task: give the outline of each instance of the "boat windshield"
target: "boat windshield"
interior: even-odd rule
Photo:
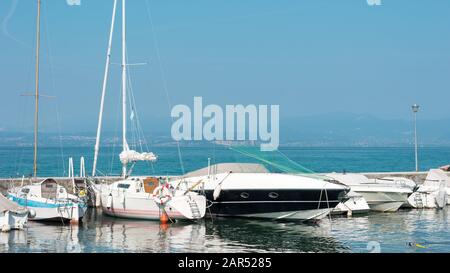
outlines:
[[[125,189],[128,189],[130,186],[130,184],[126,184],[122,183],[120,184],[119,185],[118,183],[117,188]]]

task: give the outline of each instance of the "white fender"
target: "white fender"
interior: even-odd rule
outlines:
[[[435,197],[436,206],[439,208],[444,208],[444,207],[447,203],[446,185],[445,183],[441,183],[439,189],[439,190]]]
[[[112,203],[113,199],[112,194],[109,194],[106,201],[106,205],[109,210],[112,206]]]
[[[1,228],[1,232],[8,232],[12,229],[11,228],[10,226],[5,224],[5,226],[4,224]]]
[[[220,195],[222,188],[222,184],[218,184],[214,190],[213,195],[214,200],[216,200]]]

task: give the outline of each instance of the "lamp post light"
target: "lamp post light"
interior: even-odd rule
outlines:
[[[415,167],[417,173],[419,171],[418,160],[418,150],[417,133],[417,113],[419,110],[419,105],[415,104],[413,106],[412,104],[412,109],[414,116],[414,130],[415,148]]]

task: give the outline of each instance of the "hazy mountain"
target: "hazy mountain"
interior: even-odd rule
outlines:
[[[318,146],[398,146],[411,145],[414,140],[414,126],[413,121],[397,120],[387,120],[378,118],[368,115],[361,115],[345,113],[331,113],[326,115],[283,119],[281,127],[281,135],[282,143],[293,145]],[[417,124],[418,130],[418,139],[420,145],[450,145],[450,119],[434,120],[419,120]]]
[[[314,146],[318,147],[335,146],[385,146],[410,146],[413,142],[413,120],[387,120],[368,115],[363,115],[347,113],[331,113],[322,115],[299,117],[283,118],[280,122],[280,141],[282,146]],[[432,120],[424,120],[418,119],[418,133],[419,145],[426,146],[450,146],[450,119]],[[40,136],[40,142],[45,145],[93,146],[95,142],[95,130],[90,131],[65,133],[42,132]],[[147,140],[151,145],[164,146],[176,145],[170,135],[171,121],[160,119],[155,119],[149,124],[143,124]],[[5,130],[0,130],[0,146],[31,146],[33,142],[33,132],[16,132]],[[120,142],[120,132],[104,132],[102,136],[102,144],[107,145]],[[206,142],[184,142],[183,145],[204,145]]]

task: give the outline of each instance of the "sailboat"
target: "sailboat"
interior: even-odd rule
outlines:
[[[39,87],[40,40],[41,0],[37,0],[36,59],[35,92],[34,96],[35,100],[34,145],[33,184],[24,186],[23,184],[19,187],[8,190],[8,198],[21,206],[34,211],[35,215],[29,220],[54,221],[70,221],[76,224],[84,215],[87,208],[85,199],[68,193],[64,187],[58,184],[56,180],[49,178],[37,182],[38,137],[39,97],[40,99]]]
[[[116,217],[138,219],[152,220],[199,219],[204,217],[206,210],[206,198],[203,196],[181,185],[174,186],[167,179],[152,177],[131,177],[132,166],[127,172],[128,165],[141,161],[153,162],[157,160],[157,156],[153,153],[149,152],[138,152],[130,148],[127,141],[127,67],[126,56],[127,52],[126,47],[126,0],[122,0],[122,92],[122,151],[119,156],[122,164],[122,179],[110,185],[104,185],[95,189],[99,192],[102,210],[105,214]],[[117,5],[117,0],[114,1],[112,20],[107,55],[100,110],[95,149],[93,171],[92,176],[94,177],[96,173],[103,114],[104,101],[108,77],[109,66],[116,13]],[[137,109],[133,109],[132,116],[134,113]]]
[[[57,222],[62,221],[70,221],[74,223],[78,222],[84,215],[87,209],[86,200],[75,195],[68,193],[66,189],[57,183],[58,182],[50,177],[39,182],[28,185],[22,187],[14,188],[8,194],[9,199],[26,208],[34,209],[35,213],[35,216],[29,220],[42,221],[53,221]]]
[[[362,174],[354,173],[328,173],[326,176],[341,183],[350,187],[352,191],[361,195],[365,199],[371,210],[381,212],[396,212],[403,204],[407,202],[408,197],[413,191],[408,187],[400,186],[395,184],[390,181],[386,181],[389,183],[383,183],[383,180],[371,180]]]

